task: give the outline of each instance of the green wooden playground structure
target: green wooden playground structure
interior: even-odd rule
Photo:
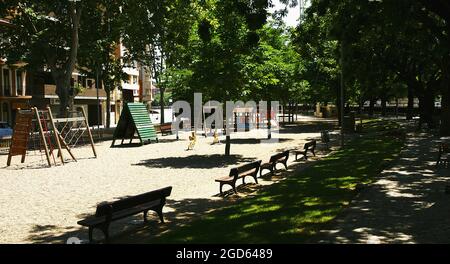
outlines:
[[[126,103],[122,112],[117,126],[114,132],[113,141],[111,147],[114,147],[115,142],[117,139],[121,139],[121,146],[126,139],[130,139],[129,144],[131,144],[136,134],[140,141],[141,145],[143,145],[152,141],[158,142],[157,134],[151,120],[148,112],[144,104],[140,103]]]

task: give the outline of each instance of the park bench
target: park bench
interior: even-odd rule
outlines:
[[[260,170],[260,176],[262,176],[262,171],[265,169],[270,170],[270,173],[273,173],[276,169],[276,164],[280,163],[284,165],[286,169],[288,168],[287,163],[287,161],[289,157],[289,151],[283,151],[285,152],[278,153],[274,155],[272,155],[269,161],[269,162],[262,164]]]
[[[157,133],[161,133],[161,135],[173,134],[172,133],[172,124],[170,123],[163,123],[165,124],[161,124],[155,125],[155,130],[156,128]]]
[[[254,178],[255,182],[258,183],[257,178],[257,174],[261,164],[261,160],[257,161],[253,162],[234,168],[233,167],[230,171],[229,176],[223,177],[215,180],[215,181],[220,183],[220,192],[221,196],[223,194],[222,189],[224,185],[230,185],[233,189],[234,193],[237,193],[236,188],[236,183],[238,179],[242,178],[243,184],[245,184],[245,177],[249,176]]]
[[[325,144],[327,149],[329,148],[329,144],[330,140],[329,132],[327,131],[321,131],[321,139],[322,143],[324,143]]]
[[[156,190],[135,196],[129,197],[112,202],[107,202],[101,203],[97,206],[95,215],[77,222],[78,224],[89,228],[89,241],[93,242],[93,231],[96,227],[101,230],[105,236],[105,240],[109,240],[109,227],[111,222],[143,212],[144,222],[145,224],[147,221],[147,213],[151,210],[157,213],[162,223],[164,223],[164,217],[163,219],[162,209],[165,204],[167,196],[170,196],[172,187],[168,187]]]
[[[438,159],[436,165],[437,166],[439,166],[441,164],[448,166],[449,162],[450,151],[450,147],[448,144],[442,143],[441,145],[440,143],[439,150]]]
[[[295,160],[298,160],[298,155],[303,155],[306,161],[307,159],[307,155],[308,151],[311,152],[315,157],[315,152],[316,144],[317,144],[316,140],[312,140],[305,143],[303,150],[295,150],[294,152],[295,156]]]

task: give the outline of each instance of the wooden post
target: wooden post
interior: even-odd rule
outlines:
[[[60,137],[60,143],[61,141],[63,145],[70,155],[71,155],[72,159],[76,161],[77,163],[77,160],[71,151],[70,147],[69,147],[60,134],[58,134],[59,139]]]
[[[35,106],[33,109],[33,110],[37,119],[39,130],[39,134],[40,132],[41,139],[44,145],[45,152],[49,167],[51,167],[51,162],[49,154],[49,152],[47,144],[44,133],[42,126],[41,121],[38,110]]]
[[[48,112],[52,127],[54,131],[55,136],[55,140],[57,144],[58,149],[62,164],[64,165],[64,160],[61,145],[59,134],[59,132],[56,127],[54,121],[52,113],[50,107],[47,107]]]
[[[95,148],[94,142],[90,129],[86,113],[85,112],[84,108],[81,108],[83,116],[85,120],[85,123],[87,127],[87,130],[89,138],[93,152],[95,157],[97,158],[97,154]]]

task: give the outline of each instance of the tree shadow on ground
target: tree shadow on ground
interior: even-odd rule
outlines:
[[[240,138],[234,139],[232,137],[231,141],[231,145],[236,144],[259,144],[263,143],[263,142],[268,139],[238,139]],[[275,144],[277,143],[281,143],[293,141],[295,140],[291,139],[280,138],[273,142]],[[268,142],[266,143],[271,144],[272,142]],[[224,143],[226,142],[221,142]]]
[[[324,130],[335,130],[339,129],[337,122],[338,121],[331,121],[327,122],[321,121],[303,121],[292,124],[287,124],[280,129],[280,134],[302,133],[317,133]]]
[[[156,213],[149,212],[148,217],[149,221],[144,224],[142,214],[131,216],[111,223],[110,230],[110,235],[111,239],[107,243],[152,243],[156,238],[165,233],[183,226],[192,221],[206,216],[209,212],[229,206],[240,202],[242,198],[251,197],[257,195],[258,191],[267,187],[262,185],[256,184],[251,179],[247,179],[247,184],[242,184],[240,180],[237,185],[237,195],[230,189],[224,188],[224,195],[222,196],[218,193],[210,198],[191,198],[179,200],[168,199],[164,211],[165,223],[160,223]],[[27,241],[31,243],[66,243],[69,238],[74,237],[79,239],[84,243],[88,243],[88,229],[80,226],[62,227],[51,225],[35,225],[31,230]],[[289,166],[289,171],[282,169],[277,171],[273,174],[267,173],[261,177],[258,177],[258,181],[271,181],[278,182],[296,173],[301,169],[308,167],[313,163],[301,163]],[[94,243],[105,243],[103,235],[100,230],[94,230]],[[77,216],[78,219],[82,219],[95,213],[95,205],[91,208],[88,208],[92,213],[85,213]],[[130,196],[117,197],[114,199],[122,199]]]
[[[142,166],[150,168],[172,168],[176,169],[191,168],[200,169],[217,168],[226,167],[230,165],[246,162],[250,162],[256,160],[256,158],[246,157],[241,156],[243,155],[234,155],[226,156],[218,154],[211,155],[193,155],[185,157],[172,157],[160,158],[144,160],[136,164],[133,164],[133,166]]]
[[[111,146],[111,148],[135,148],[144,146],[140,143],[125,143],[129,140],[125,140],[124,144],[120,144],[120,142],[115,144],[114,146]]]
[[[450,179],[450,170],[436,167],[438,144],[437,139],[423,134],[417,135],[410,134],[406,147],[402,152],[400,159],[392,166],[383,171],[376,181],[372,184],[363,188],[351,205],[340,214],[336,219],[329,223],[321,233],[309,242],[314,243],[450,243],[450,228],[446,221],[450,216],[450,210],[449,195],[444,190]]]

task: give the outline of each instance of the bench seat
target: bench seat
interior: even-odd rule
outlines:
[[[233,168],[230,171],[230,172],[229,176],[218,178],[214,181],[220,183],[220,194],[223,195],[223,191],[222,190],[224,185],[230,185],[233,189],[233,191],[237,194],[236,185],[237,180],[242,178],[243,184],[245,184],[245,177],[253,177],[256,183],[258,183],[257,178],[258,171],[260,167],[261,161],[261,160],[243,165],[239,167]]]
[[[316,140],[311,140],[313,141],[306,142],[304,146],[303,150],[294,150],[293,152],[295,155],[295,160],[298,160],[298,156],[301,155],[306,160],[308,159],[308,155],[307,157],[308,152],[311,152],[315,157],[315,152],[316,144],[317,144]]]
[[[218,182],[228,182],[233,180],[235,178],[232,176],[226,176],[219,178],[214,181]],[[243,178],[247,176],[252,176],[253,178],[253,173],[255,172],[250,170],[248,171],[238,175],[237,179]]]
[[[86,218],[77,222],[80,226],[85,226],[89,228],[89,241],[93,242],[93,230],[96,228],[102,231],[107,241],[109,238],[109,226],[111,222],[127,217],[141,213],[143,213],[144,223],[147,223],[147,215],[148,211],[155,211],[163,224],[164,220],[162,210],[166,201],[166,197],[170,195],[172,188],[171,186],[165,188],[134,196],[127,197],[113,202],[104,202],[97,205],[96,211],[95,215]]]
[[[113,221],[117,220],[137,214],[147,210],[151,210],[151,209],[156,207],[161,203],[158,201],[154,201],[144,204],[140,205],[127,209],[115,212],[111,215],[111,220]],[[87,218],[78,222],[79,225],[90,227],[88,226],[95,226],[100,225],[106,222],[107,221],[107,217],[106,216],[102,216],[96,217],[97,216],[94,216]]]
[[[285,152],[278,153],[274,155],[272,155],[269,161],[269,162],[262,164],[260,168],[260,176],[262,176],[262,172],[264,169],[269,170],[270,170],[270,173],[273,173],[276,169],[276,165],[280,163],[281,164],[283,164],[287,171],[288,168],[287,163],[287,161],[289,157],[289,151],[283,151]]]

